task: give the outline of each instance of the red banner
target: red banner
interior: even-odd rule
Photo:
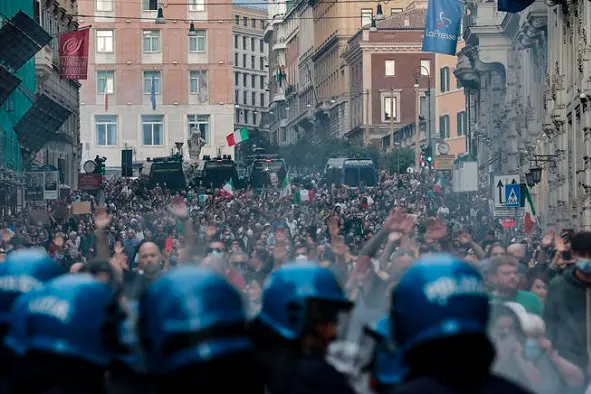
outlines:
[[[60,35],[59,40],[60,72],[61,79],[74,80],[87,80],[89,41],[89,28],[84,29],[70,32]]]

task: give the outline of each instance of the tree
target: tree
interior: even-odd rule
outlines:
[[[415,153],[413,149],[409,148],[397,148],[392,152],[385,154],[383,158],[384,166],[387,169],[393,172],[406,172],[406,169],[415,165]]]

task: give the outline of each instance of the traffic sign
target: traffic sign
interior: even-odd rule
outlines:
[[[494,202],[493,209],[494,207],[494,216],[500,217],[504,217],[508,216],[512,217],[521,215],[520,205],[506,205],[508,195],[506,189],[508,185],[516,185],[518,188],[520,184],[520,175],[508,175],[502,175],[494,177],[492,188],[492,199]],[[520,191],[518,191],[517,197],[518,203],[520,200]],[[513,186],[509,186],[510,190]]]
[[[505,207],[510,208],[519,208],[520,206],[521,197],[520,196],[521,188],[520,184],[510,184],[505,186]]]

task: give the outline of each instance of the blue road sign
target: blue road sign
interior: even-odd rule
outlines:
[[[520,204],[521,198],[520,194],[521,190],[519,184],[509,184],[505,186],[505,207],[510,208],[518,208],[522,205]]]

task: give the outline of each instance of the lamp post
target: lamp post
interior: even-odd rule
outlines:
[[[420,147],[420,114],[418,110],[420,104],[419,87],[419,83],[417,78],[414,85],[417,113],[416,112],[415,128],[415,168],[417,173],[419,173],[421,168],[420,163],[421,150]]]
[[[430,70],[426,67],[421,65],[414,68],[413,73],[416,82],[415,86],[418,82],[419,78],[423,77],[427,77],[427,90],[425,94],[427,98],[428,111],[427,118],[427,142],[430,152],[433,152],[432,146],[431,117],[431,91],[430,74]],[[420,116],[420,98],[417,107],[417,112]],[[431,165],[429,162],[429,166]]]

